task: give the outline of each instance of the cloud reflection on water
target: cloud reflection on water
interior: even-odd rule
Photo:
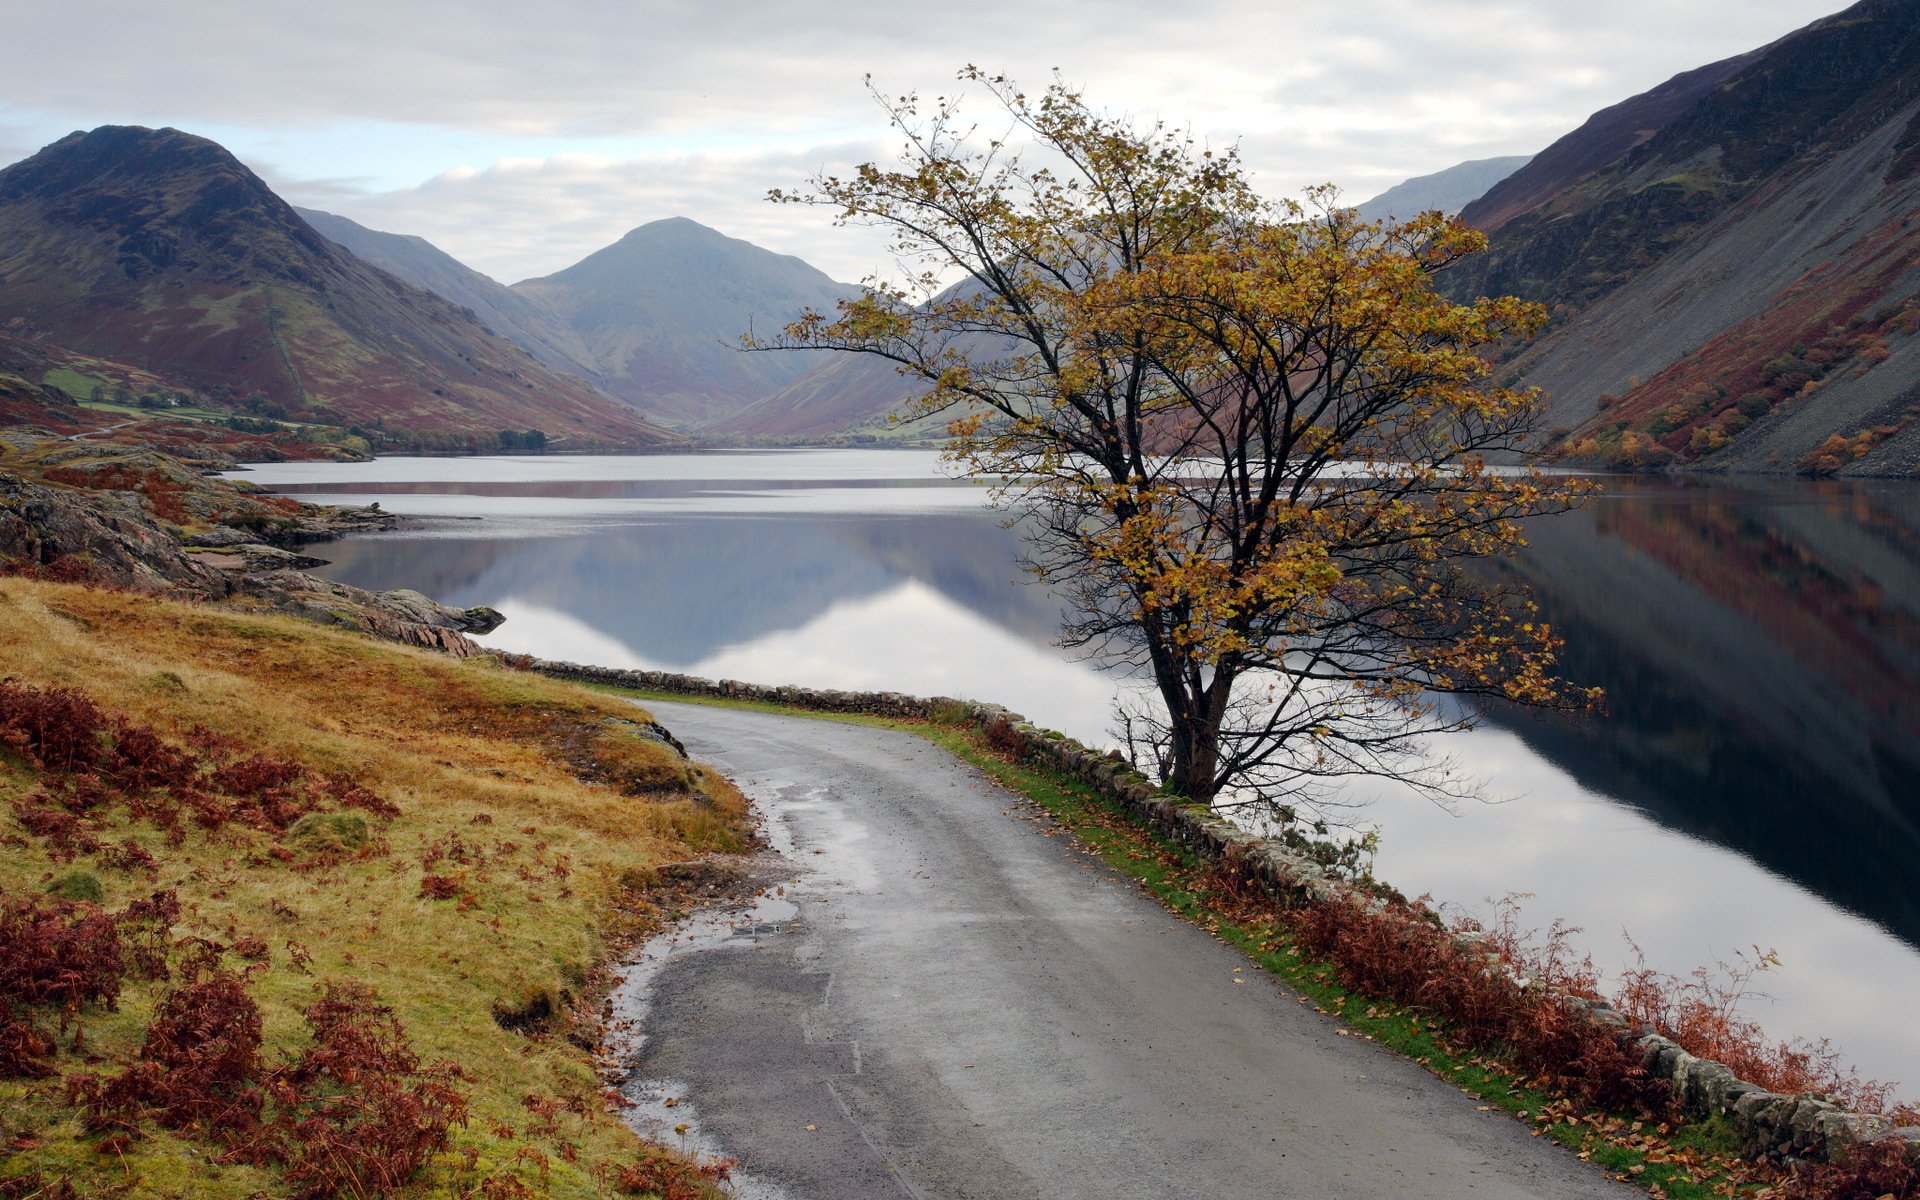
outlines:
[[[495,606],[509,619],[483,642],[503,650],[616,667],[675,671],[707,678],[729,678],[853,690],[898,690],[901,679],[912,679],[915,693],[993,701],[1095,744],[1105,742],[1106,717],[1115,684],[1112,678],[1083,664],[1037,656],[1031,643],[984,619],[918,581],[905,581],[881,594],[834,604],[806,624],[727,645],[693,661],[673,662],[648,657],[614,637],[559,610],[508,595]]]
[[[1586,930],[1579,943],[1610,969],[1625,964],[1624,928],[1656,967],[1681,974],[1751,948],[1778,948],[1786,965],[1758,982],[1777,999],[1750,1007],[1778,1035],[1829,1036],[1869,1074],[1903,1079],[1920,1095],[1920,1031],[1899,1016],[1920,988],[1920,891],[1914,884],[1916,793],[1911,727],[1920,706],[1920,490],[1892,488],[1622,482],[1589,511],[1550,522],[1516,570],[1539,588],[1544,613],[1568,634],[1573,675],[1612,691],[1612,716],[1556,725],[1495,714],[1500,723],[1444,745],[1505,804],[1465,806],[1455,817],[1389,787],[1353,789],[1385,831],[1380,873],[1401,887],[1473,908],[1492,893],[1532,892],[1524,910],[1540,925],[1561,918]],[[994,700],[1090,742],[1104,741],[1114,677],[1069,661],[1051,644],[1058,606],[1041,588],[1012,586],[1017,539],[982,508],[980,490],[939,479],[933,455],[843,451],[593,459],[406,460],[261,468],[257,480],[379,500],[390,510],[447,517],[405,534],[354,539],[326,547],[333,576],[372,587],[417,587],[453,605],[494,604],[510,616],[492,644],[553,657],[780,683],[956,694]]]

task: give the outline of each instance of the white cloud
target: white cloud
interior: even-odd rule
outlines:
[[[16,157],[75,128],[113,122],[174,125],[220,139],[298,201],[432,241],[501,279],[552,272],[650,218],[684,214],[853,278],[882,265],[877,239],[832,231],[813,213],[762,204],[765,188],[791,185],[847,155],[883,154],[885,126],[859,84],[869,71],[887,91],[941,92],[969,60],[1040,86],[1056,66],[1102,107],[1190,127],[1214,142],[1239,141],[1263,186],[1276,193],[1331,179],[1355,199],[1465,158],[1534,151],[1602,108],[1680,71],[1759,45],[1821,15],[1834,0],[1752,0],[1496,3],[1473,0],[1359,0],[1342,6],[1206,0],[1176,9],[1143,0],[980,1],[967,5],[806,0],[721,6],[693,0],[414,0],[410,3],[194,0],[68,0],[9,12],[9,69],[0,80],[0,153]]]
[[[884,259],[884,240],[867,231],[834,229],[828,214],[771,204],[764,198],[771,187],[793,187],[819,168],[843,168],[886,152],[884,142],[761,152],[710,152],[625,160],[562,153],[545,159],[505,159],[484,167],[456,166],[413,187],[374,193],[356,193],[351,187],[277,180],[277,187],[294,202],[338,212],[373,228],[418,233],[470,265],[506,283],[553,272],[613,242],[633,227],[657,219],[681,214],[778,252],[798,255],[838,279],[856,281]]]

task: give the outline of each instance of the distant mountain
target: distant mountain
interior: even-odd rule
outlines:
[[[1362,218],[1369,221],[1390,219],[1404,221],[1423,212],[1436,210],[1450,214],[1455,214],[1529,162],[1529,156],[1520,155],[1466,161],[1438,172],[1409,179],[1356,206]]]
[[[929,417],[899,429],[889,425],[889,418],[902,416],[909,403],[930,391],[926,381],[901,374],[891,360],[855,352],[827,352],[811,358],[808,368],[784,386],[751,405],[712,424],[713,431],[747,436],[802,440],[819,440],[907,433],[916,438],[941,437],[947,422],[945,416]],[[989,357],[1019,349],[974,332],[956,338],[952,347],[970,355]],[[980,285],[965,278],[944,290],[937,299],[950,299]]]
[[[680,440],[488,331],[465,310],[365,263],[313,230],[259,179],[216,143],[175,130],[110,126],[71,135],[0,172],[0,322],[20,334],[161,373],[227,403],[244,404],[301,421],[405,431],[412,440],[456,445],[503,430],[539,429],[577,445],[663,446]]]
[[[742,353],[738,337],[749,331],[771,337],[808,306],[826,310],[857,289],[840,284],[796,257],[780,255],[682,218],[669,218],[636,228],[618,242],[555,274],[515,284],[512,290],[551,309],[576,333],[599,364],[606,387],[653,419],[688,427],[715,423],[778,389],[819,362],[818,356],[804,353]]]
[[[593,380],[599,371],[591,353],[571,330],[545,306],[470,268],[421,237],[372,230],[340,215],[295,206],[294,211],[320,234],[341,245],[359,259],[471,311],[481,323],[558,370]]]
[[[1510,293],[1549,303],[1556,319],[1547,334],[1506,365],[1507,375],[1551,392],[1550,422],[1574,457],[1623,465],[1920,474],[1920,38],[1920,0],[1865,0],[1759,50],[1698,69],[1599,114],[1463,210],[1463,219],[1491,233],[1491,252],[1451,275],[1446,286],[1457,296]]]
[[[823,357],[812,355],[805,371],[781,387],[747,407],[719,418],[710,426],[714,432],[781,439],[815,439],[835,437],[883,425],[886,418],[926,391],[925,383],[900,375],[893,363],[863,354],[836,352]]]

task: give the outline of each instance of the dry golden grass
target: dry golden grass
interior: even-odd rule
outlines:
[[[99,876],[109,909],[163,888],[176,888],[186,908],[174,936],[264,939],[270,955],[251,987],[264,1012],[270,1057],[303,1040],[302,1010],[323,978],[361,981],[394,1008],[424,1059],[451,1059],[471,1073],[472,1116],[454,1144],[406,1194],[423,1196],[512,1195],[507,1174],[544,1196],[619,1195],[599,1171],[648,1153],[607,1111],[588,1053],[569,1041],[567,1020],[535,1034],[508,1031],[493,1016],[536,1000],[590,997],[596,970],[620,940],[644,929],[649,907],[620,881],[650,878],[656,864],[744,846],[749,837],[745,801],[723,780],[640,735],[631,703],[481,661],[461,662],[295,621],[16,578],[0,578],[0,676],[39,687],[68,687],[178,743],[198,727],[245,745],[244,753],[294,759],[320,774],[344,772],[402,810],[397,819],[370,819],[371,841],[353,854],[325,853],[324,840],[239,828],[191,829],[179,846],[119,809],[105,817],[101,842],[137,841],[158,860],[157,875],[109,868],[88,855],[62,865],[10,815],[11,801],[37,786],[25,763],[0,751],[0,884],[13,893],[42,891],[56,874],[78,867]],[[237,1197],[280,1194],[271,1171],[215,1164],[208,1146],[161,1131],[102,1156],[54,1081],[0,1081],[1,1138],[17,1140],[0,1176],[36,1169],[50,1178],[70,1173],[82,1195]],[[85,1050],[60,1054],[61,1071],[108,1071],[132,1055],[164,985],[133,985],[116,1012],[84,1012]],[[528,1097],[565,1102],[551,1121],[525,1106]],[[422,898],[426,876],[442,878],[447,899]]]

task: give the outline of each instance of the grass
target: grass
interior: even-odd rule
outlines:
[[[749,838],[745,801],[724,781],[637,734],[632,707],[572,685],[398,647],[284,618],[247,615],[61,584],[0,577],[0,661],[14,686],[77,689],[110,714],[150,728],[174,745],[215,740],[249,754],[294,761],[315,775],[345,774],[400,810],[394,818],[329,813],[279,831],[239,825],[167,831],[111,805],[82,814],[101,846],[137,845],[155,861],[151,869],[119,869],[89,851],[68,862],[18,817],[45,780],[27,755],[0,742],[0,887],[13,896],[37,894],[76,870],[97,879],[109,911],[164,888],[178,892],[184,912],[172,935],[268,948],[254,964],[235,960],[263,1014],[266,1057],[278,1062],[307,1044],[302,1012],[323,980],[366,984],[393,1010],[423,1060],[449,1060],[466,1071],[470,1117],[404,1196],[625,1196],[618,1171],[659,1158],[611,1115],[591,1058],[596,998],[610,954],[651,928],[657,914],[647,895],[628,888],[663,863],[744,846]],[[13,1144],[0,1174],[68,1178],[81,1195],[239,1197],[291,1195],[270,1164],[222,1163],[203,1138],[152,1126],[131,1142],[88,1134],[62,1086],[69,1077],[114,1072],[134,1056],[168,984],[130,982],[116,1008],[86,1007],[62,1037],[53,1080],[0,1079],[0,1136]],[[511,1031],[494,1014],[523,1010],[542,997],[562,1010],[545,1028]],[[430,899],[429,876],[446,880],[445,899]]]
[[[1761,1186],[1759,1171],[1741,1158],[1738,1135],[1722,1120],[1672,1124],[1635,1113],[1585,1113],[1563,1097],[1530,1084],[1509,1064],[1462,1046],[1445,1025],[1412,1008],[1363,996],[1340,985],[1332,968],[1303,954],[1281,915],[1268,904],[1250,904],[1224,887],[1207,865],[1180,846],[1145,829],[1088,786],[994,752],[974,728],[797,709],[764,702],[650,692],[596,685],[596,689],[640,699],[693,703],[900,729],[916,733],[976,767],[999,785],[1039,805],[1108,864],[1128,876],[1171,911],[1237,949],[1298,992],[1301,1002],[1345,1023],[1351,1034],[1402,1054],[1478,1100],[1483,1109],[1500,1109],[1530,1124],[1534,1136],[1550,1138],[1611,1174],[1674,1200],[1705,1200],[1717,1196],[1754,1194]]]

